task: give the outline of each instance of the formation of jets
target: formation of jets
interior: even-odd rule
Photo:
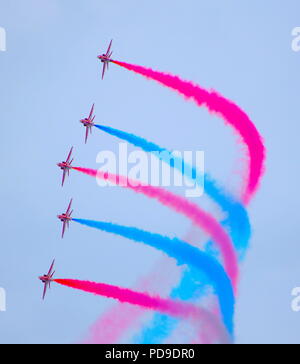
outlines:
[[[74,160],[72,157],[73,147],[70,150],[66,160],[57,164],[58,167],[63,171],[62,182],[63,187],[65,182],[66,177],[70,175],[70,171],[72,168],[72,164]],[[94,122],[95,118],[94,111],[94,104],[93,104],[88,117],[80,120],[80,123],[86,128],[85,139],[85,143],[87,143],[88,137],[92,132],[92,129],[95,124]],[[72,208],[72,204],[73,200],[71,199],[66,212],[59,215],[56,217],[63,223],[62,232],[62,239],[64,235],[67,228],[69,228],[70,221],[72,221],[72,215],[73,211]],[[55,260],[53,260],[48,273],[42,276],[38,277],[40,281],[44,284],[44,289],[42,298],[44,299],[48,288],[50,288],[51,282],[53,282],[54,268]],[[111,40],[108,47],[107,52],[97,57],[103,64],[102,75],[103,80],[106,71],[109,67],[109,63],[112,61],[111,57],[113,52],[111,50],[112,44],[112,40]]]

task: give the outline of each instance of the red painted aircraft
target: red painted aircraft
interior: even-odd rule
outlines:
[[[59,220],[63,223],[62,236],[63,239],[66,229],[67,228],[69,228],[69,224],[71,220],[72,222],[72,218],[71,216],[73,212],[73,209],[71,212],[71,208],[73,199],[71,199],[71,200],[68,207],[66,212],[62,214],[57,216]]]
[[[72,169],[72,165],[71,165],[74,159],[71,159],[72,151],[73,151],[73,147],[72,147],[67,158],[67,160],[57,164],[58,167],[63,170],[62,185],[63,187],[65,180],[66,176],[70,174],[70,170]]]
[[[55,272],[55,271],[52,272],[54,265],[55,261],[54,259],[48,272],[48,273],[42,276],[38,277],[42,282],[44,285],[44,289],[42,299],[44,300],[48,287],[49,289],[51,288],[50,285],[53,280],[53,276]]]
[[[91,135],[92,131],[92,127],[96,124],[94,124],[95,114],[93,117],[94,109],[94,104],[93,104],[89,115],[88,117],[80,120],[80,124],[81,122],[86,128],[85,143],[87,143],[87,140],[90,132]]]
[[[102,79],[104,78],[105,70],[109,68],[109,64],[112,60],[111,57],[113,52],[111,51],[112,41],[113,40],[111,40],[108,48],[106,52],[106,53],[103,54],[98,56],[98,60],[99,58],[103,64]]]

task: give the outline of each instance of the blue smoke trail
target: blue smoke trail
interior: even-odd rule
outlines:
[[[124,237],[136,242],[141,242],[146,244],[163,252],[169,256],[175,258],[179,265],[188,265],[197,269],[200,273],[204,273],[210,280],[219,299],[220,307],[224,323],[230,334],[233,335],[233,320],[235,299],[234,298],[233,289],[229,278],[223,268],[216,259],[183,241],[176,238],[171,239],[167,237],[138,229],[134,227],[127,227],[111,223],[80,219],[74,219],[72,220],[84,225]]]

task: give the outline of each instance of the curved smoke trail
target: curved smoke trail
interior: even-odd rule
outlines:
[[[143,325],[145,313],[145,309],[134,305],[123,305],[119,303],[112,306],[103,314],[99,318],[89,329],[87,335],[80,343],[85,344],[108,344],[117,343],[124,339],[125,333],[129,330],[133,330]],[[142,278],[140,278],[134,290],[146,292],[151,295],[153,294],[162,296],[163,298],[168,297],[173,287],[179,282],[181,275],[181,270],[170,259],[163,257],[157,262],[153,268],[153,272]],[[203,342],[207,343],[208,339]]]
[[[224,323],[230,334],[233,335],[233,325],[234,303],[235,301],[232,286],[229,278],[221,265],[214,258],[207,254],[181,240],[174,238],[173,239],[157,234],[138,229],[134,227],[128,227],[111,223],[89,220],[73,218],[73,221],[77,222],[83,225],[121,236],[136,242],[141,242],[161,251],[171,257],[175,258],[179,265],[189,265],[204,273],[212,283],[219,300],[220,308]]]
[[[126,177],[85,168],[73,167],[76,170],[96,178],[100,178],[121,186],[131,189],[135,192],[144,194],[148,197],[157,199],[161,203],[177,212],[182,214],[191,220],[196,225],[208,233],[220,249],[224,262],[225,269],[232,282],[235,292],[237,288],[238,278],[238,263],[234,248],[229,236],[219,223],[209,214],[201,209],[195,204],[181,197],[160,188],[149,185],[145,185],[139,186],[137,181],[130,180]]]
[[[240,252],[241,257],[243,257],[248,247],[251,233],[251,229],[247,211],[241,203],[232,196],[211,177],[207,174],[204,174],[205,193],[217,203],[228,216],[222,223],[223,226],[227,228],[231,235],[233,243]],[[109,127],[101,125],[94,125],[99,129],[111,135],[119,138],[137,147],[141,148],[144,152],[153,153],[158,158],[180,172],[189,179],[194,180],[194,176],[198,176],[199,172],[196,168],[188,164],[180,158],[174,155],[166,149],[154,143],[133,134]],[[175,162],[171,164],[170,154]]]
[[[205,323],[206,326],[209,321],[209,327],[214,329],[215,332],[222,333],[221,343],[230,343],[230,339],[224,328],[218,322],[215,317],[205,310],[189,304],[174,301],[157,297],[153,297],[146,294],[137,292],[132,290],[106,284],[87,281],[83,281],[71,279],[55,279],[54,282],[64,286],[101,296],[118,300],[123,303],[128,303],[164,313],[175,317],[185,319],[191,321],[195,326],[195,322],[201,321]],[[201,327],[199,323],[199,328]]]
[[[233,196],[229,196],[221,186],[217,186],[217,184],[208,174],[204,175],[205,192],[228,214],[228,218],[221,223],[231,234],[232,240],[238,250],[240,247],[240,254],[242,258],[246,251],[250,237],[250,225],[247,213],[245,209]],[[174,155],[165,148],[161,147],[154,143],[145,139],[130,133],[110,127],[96,124],[95,127],[111,135],[119,138],[149,153],[154,153],[156,157],[176,169],[185,176],[192,179],[200,173],[192,166],[188,165],[185,161]],[[168,330],[162,329],[162,327],[174,328],[177,323],[174,318],[158,315],[156,315],[150,328],[145,328],[141,335],[135,341],[141,343],[151,343],[154,338],[163,340],[166,335]],[[185,272],[180,285],[171,292],[171,298],[176,299],[195,299],[199,291],[196,283],[194,285],[193,272]],[[170,155],[173,159],[174,163],[171,163]]]
[[[186,83],[184,91],[174,87],[168,78],[172,78],[173,82],[176,77],[164,74],[160,74],[164,76],[164,80],[153,77],[152,78],[159,82],[180,92],[187,98],[193,98],[199,106],[205,105],[210,111],[220,114],[226,121],[230,123],[239,131],[242,138],[246,143],[248,147],[250,160],[249,169],[249,178],[247,186],[243,195],[243,202],[248,203],[258,186],[260,177],[263,171],[264,155],[264,148],[260,139],[260,137],[250,119],[247,120],[247,115],[235,105],[221,96],[214,92],[209,92],[200,88],[190,83],[185,82]],[[134,66],[119,62],[114,62],[124,67],[129,66],[135,68],[130,70],[142,73],[141,70],[152,71],[152,77],[155,71],[144,69],[138,66]],[[193,87],[198,91],[197,95],[193,94]],[[239,124],[244,117],[245,125]],[[148,74],[144,74],[144,76],[151,78],[148,71]],[[205,101],[200,99],[204,96],[204,98],[209,97]],[[252,146],[257,142],[257,148]],[[247,144],[247,137],[250,142],[250,144]],[[238,116],[242,116],[240,121]],[[185,81],[178,80],[182,83]],[[221,106],[221,110],[217,109]],[[235,124],[235,116],[236,120],[237,124]],[[159,73],[156,72],[156,77]],[[188,93],[192,90],[191,94]]]
[[[131,305],[123,305],[119,303],[112,306],[96,320],[96,321],[88,330],[86,337],[79,343],[86,344],[107,344],[120,343],[125,337],[127,332],[141,327],[145,325],[144,319],[145,315],[145,311],[143,308]],[[162,257],[155,265],[149,274],[139,280],[135,289],[139,291],[143,290],[152,294],[159,294],[165,297],[169,296],[171,291],[176,287],[181,280],[182,271],[187,269],[180,269],[168,258]],[[198,228],[193,227],[186,233],[182,239],[192,245],[196,244],[200,238]],[[204,336],[201,342],[204,344],[212,343],[213,341],[206,337],[206,331],[210,329],[206,326]],[[167,331],[172,328],[168,324],[163,331],[167,336]],[[177,320],[168,316],[163,315],[163,317],[169,320]],[[215,340],[222,336],[222,333],[216,333]],[[190,280],[185,288],[189,288]],[[137,342],[142,343],[141,340]]]
[[[245,204],[249,202],[255,193],[259,186],[260,180],[264,171],[265,149],[260,135],[252,121],[244,111],[238,106],[215,91],[211,90],[209,91],[189,81],[182,80],[177,76],[153,70],[152,69],[117,61],[111,61],[120,66],[161,84],[176,91],[187,99],[194,100],[198,106],[207,108],[209,112],[216,114],[222,117],[224,121],[232,126],[238,133],[246,145],[249,153],[249,161],[247,182],[243,192],[242,199]]]
[[[217,112],[239,132],[241,137],[247,143],[250,158],[249,171],[249,178],[248,183],[243,196],[244,203],[248,203],[255,191],[257,187],[263,171],[264,155],[265,151],[260,136],[248,116],[235,104],[214,92],[209,92],[189,82],[183,81],[176,77],[157,72],[137,66],[116,62],[121,66],[155,80],[166,86],[174,89],[186,97],[194,99],[199,106],[205,105],[210,112]],[[240,244],[240,235],[235,233],[239,230],[231,229],[232,237],[234,242]],[[156,150],[155,145],[145,143],[142,145],[150,148],[148,149]],[[130,134],[130,142],[134,143],[140,143],[140,139],[132,138]],[[224,225],[239,220],[229,218]],[[249,238],[244,241],[248,242]],[[236,226],[239,227],[239,222]],[[251,237],[249,233],[248,238]]]

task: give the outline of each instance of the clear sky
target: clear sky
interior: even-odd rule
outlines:
[[[174,73],[219,91],[239,104],[250,116],[264,137],[268,151],[266,174],[259,192],[249,210],[254,232],[250,250],[243,266],[236,315],[237,343],[299,343],[300,314],[291,310],[291,289],[300,285],[299,244],[299,120],[300,53],[291,51],[292,29],[300,25],[300,4],[298,0],[234,1],[211,0],[117,1],[86,0],[81,2],[68,0],[0,0],[0,26],[5,28],[7,36],[7,52],[0,52],[0,110],[1,200],[0,284],[7,292],[7,312],[0,312],[0,343],[68,343],[77,341],[111,301],[56,286],[49,293],[45,302],[41,301],[42,287],[36,276],[45,273],[54,256],[57,260],[57,277],[87,279],[129,287],[150,270],[161,255],[155,250],[73,224],[62,242],[56,214],[64,210],[70,197],[74,197],[75,217],[112,221],[171,235],[182,236],[190,226],[185,219],[149,200],[117,188],[102,190],[89,178],[72,172],[64,188],[60,187],[60,173],[55,164],[63,159],[72,144],[75,148],[75,164],[96,168],[96,154],[102,150],[117,150],[117,140],[95,130],[88,144],[84,146],[84,131],[78,122],[96,102],[96,121],[138,134],[169,148],[183,150],[204,150],[206,170],[231,187],[240,181],[240,170],[244,154],[230,128],[224,126],[221,120],[186,102],[170,91],[113,65],[101,82],[101,67],[96,56],[105,49],[110,39],[114,39],[114,55],[116,59],[135,63]]]

